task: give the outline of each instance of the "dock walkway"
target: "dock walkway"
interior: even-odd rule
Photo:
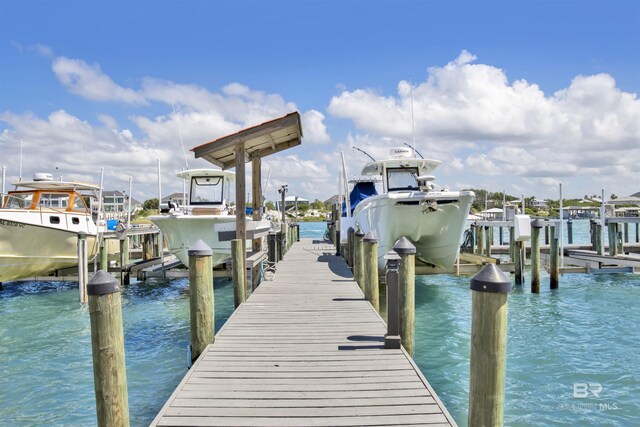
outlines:
[[[151,425],[156,426],[325,426],[403,425],[456,426],[455,422],[405,350],[384,350],[385,323],[363,296],[349,269],[341,258],[334,256],[334,246],[302,238],[300,243],[295,243],[278,265],[274,280],[263,282],[243,305],[237,309],[178,386]]]

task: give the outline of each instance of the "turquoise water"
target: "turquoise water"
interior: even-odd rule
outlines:
[[[543,276],[542,294],[531,295],[526,285],[516,289],[509,297],[509,315],[505,425],[637,425],[640,403],[637,393],[640,387],[640,355],[638,351],[640,315],[640,276],[629,274],[610,275],[564,275],[558,290],[548,291],[548,277]],[[78,305],[76,283],[41,282],[37,283],[8,283],[0,293],[0,356],[2,364],[0,379],[0,426],[90,426],[96,424],[88,309]],[[170,281],[155,280],[131,285],[123,291],[123,314],[131,426],[148,425],[186,373],[186,349],[189,339],[188,280],[179,279]],[[416,341],[415,360],[458,423],[466,426],[468,391],[471,295],[468,276],[441,275],[418,278],[416,286]],[[233,310],[233,291],[230,281],[215,280],[216,327],[220,328]],[[600,397],[573,398],[575,383],[601,384]],[[324,232],[325,223],[301,223],[301,237],[320,238]],[[574,222],[574,243],[589,242],[587,220],[584,228]],[[583,238],[578,239],[578,229],[582,229]]]

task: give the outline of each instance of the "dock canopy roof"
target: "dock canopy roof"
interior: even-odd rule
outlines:
[[[244,141],[245,162],[254,156],[264,157],[301,144],[302,132],[299,112],[293,112],[284,116],[218,139],[192,148],[196,158],[202,158],[224,169],[235,167],[236,145]]]

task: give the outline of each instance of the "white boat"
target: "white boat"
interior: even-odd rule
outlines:
[[[182,206],[169,202],[167,214],[156,215],[148,217],[162,232],[166,240],[170,252],[176,256],[184,265],[188,267],[188,251],[190,246],[199,240],[203,240],[213,251],[213,267],[222,263],[231,255],[231,239],[235,238],[235,225],[236,217],[233,210],[228,201],[231,188],[230,184],[235,180],[235,172],[210,169],[193,169],[177,173],[178,178],[189,180],[189,188],[188,205]],[[248,237],[259,237],[268,233],[272,224],[268,221],[253,221],[247,217],[246,226]],[[246,247],[251,248],[250,241]]]
[[[15,191],[9,191],[0,212],[0,282],[5,282],[48,274],[56,270],[77,265],[77,245],[78,233],[83,232],[87,234],[87,252],[89,260],[94,257],[98,250],[97,227],[92,217],[87,196],[80,193],[82,191],[95,191],[100,189],[94,185],[75,182],[54,181],[51,174],[37,173],[32,181],[22,181],[14,183]]]
[[[371,231],[378,240],[378,268],[383,271],[385,264],[384,256],[402,236],[406,237],[416,248],[416,263],[447,268],[452,267],[458,255],[466,219],[475,196],[472,191],[457,191],[437,190],[431,173],[441,164],[440,160],[413,158],[413,150],[403,147],[391,149],[390,159],[369,162],[363,168],[361,174],[366,177],[382,178],[383,194],[371,195],[358,202],[352,214],[355,223],[365,234]]]

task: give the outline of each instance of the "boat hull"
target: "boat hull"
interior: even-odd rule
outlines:
[[[213,256],[212,261],[214,266],[221,264],[231,255],[231,245],[230,241],[220,241],[218,235],[214,228],[216,224],[231,223],[235,222],[235,216],[227,215],[160,215],[148,217],[162,232],[166,240],[170,252],[174,255],[187,267],[189,263],[188,251],[190,246],[199,240],[203,240],[213,251]]]
[[[21,222],[12,220],[0,219],[0,282],[6,282],[38,276],[47,275],[59,269],[72,267],[78,265],[77,250],[77,232]],[[89,259],[93,258],[97,251],[96,234],[87,234],[87,251]]]
[[[416,263],[447,268],[452,268],[459,253],[459,248],[469,210],[474,197],[473,192],[457,192],[421,193],[422,192],[389,193],[368,198],[358,204],[353,213],[357,225],[365,234],[371,231],[378,240],[378,267],[381,272],[385,266],[384,255],[393,248],[398,239],[404,236],[416,247]]]

